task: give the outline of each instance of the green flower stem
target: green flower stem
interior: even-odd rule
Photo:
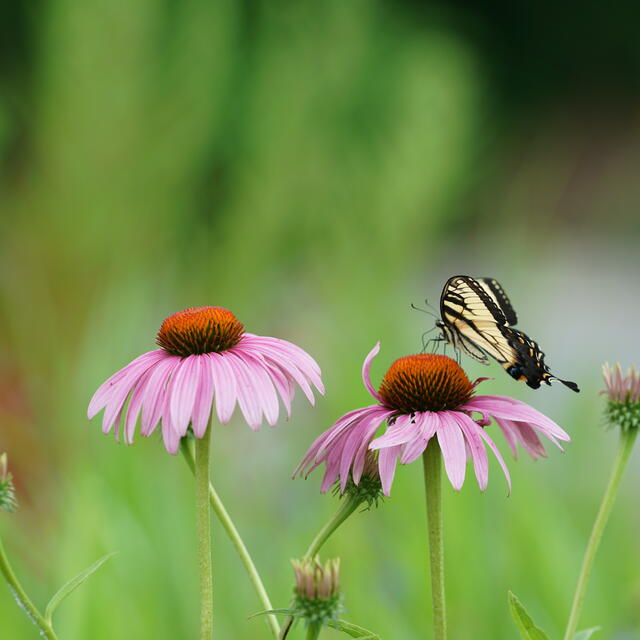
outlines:
[[[443,517],[442,510],[442,457],[439,445],[433,439],[423,454],[423,462],[426,499],[431,578],[434,640],[445,640],[447,636],[444,573]]]
[[[245,545],[225,507],[212,484],[209,484],[209,495],[210,505],[235,548],[264,609],[269,610],[274,609],[259,574]],[[190,438],[182,438],[181,443],[181,451],[191,471],[195,473],[194,455],[190,445]],[[271,614],[266,617],[273,636],[276,640],[281,632],[276,616]]]
[[[362,504],[361,500],[355,497],[348,495],[342,502],[338,510],[319,532],[311,543],[304,556],[305,559],[313,558],[319,552],[321,548],[342,523]]]
[[[4,577],[19,606],[23,609],[31,621],[37,626],[40,631],[40,635],[48,640],[57,640],[57,637],[50,623],[45,620],[45,619],[29,598],[18,580],[11,566],[0,538],[0,571]]]
[[[197,548],[200,579],[200,602],[201,606],[200,625],[200,640],[211,640],[213,632],[213,588],[211,542],[211,524],[209,494],[209,487],[211,424],[209,424],[204,436],[196,440],[195,464]]]
[[[620,445],[600,507],[594,523],[583,561],[564,638],[564,640],[573,640],[575,635],[584,601],[587,585],[593,565],[596,553],[615,500],[621,481],[623,473],[626,467],[638,433],[638,429],[630,429],[621,432]]]
[[[305,640],[317,640],[320,634],[321,626],[317,624],[309,624],[306,635],[305,636]]]
[[[336,512],[317,534],[311,543],[304,556],[304,559],[312,558],[317,555],[322,547],[330,537],[349,516],[362,504],[362,500],[352,495],[346,495],[339,508]],[[279,636],[281,640],[285,640],[293,624],[294,620],[293,616],[288,616],[284,622]],[[315,639],[318,635],[312,636],[306,635]],[[307,633],[311,633],[311,625]],[[316,629],[316,634],[319,634],[320,630]]]

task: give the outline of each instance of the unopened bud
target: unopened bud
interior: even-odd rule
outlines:
[[[8,463],[7,454],[3,453],[0,457],[0,510],[11,512],[15,511],[18,505],[15,496],[15,492],[11,474],[8,470]]]
[[[625,376],[618,362],[613,368],[608,363],[603,366],[603,375],[606,387],[601,393],[607,395],[608,401],[606,412],[607,419],[611,424],[619,426],[623,430],[639,429],[640,425],[640,372],[633,366],[629,368]]]
[[[339,559],[328,560],[323,566],[317,556],[312,559],[292,560],[296,583],[294,588],[295,598],[295,607],[297,617],[303,618],[307,625],[320,626],[325,625],[328,621],[336,619],[341,608],[339,574],[340,563]]]

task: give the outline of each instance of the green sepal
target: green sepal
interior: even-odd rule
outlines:
[[[587,629],[576,632],[575,637],[574,635],[574,640],[589,640],[594,633],[601,630],[601,627],[594,627]]]
[[[298,610],[289,608],[279,608],[277,609],[273,609],[260,611],[249,616],[248,615],[248,619],[263,615],[283,615],[295,617],[299,617],[300,613]]]
[[[358,638],[361,640],[381,640],[380,636],[364,628],[344,620],[333,620],[326,623],[331,627],[343,632],[353,638]]]
[[[524,607],[517,597],[509,590],[508,597],[508,601],[512,617],[520,633],[521,637],[525,640],[549,640],[548,635],[536,626],[532,619],[526,611]]]
[[[104,564],[119,552],[113,552],[104,556],[89,567],[70,580],[57,591],[46,606],[44,617],[48,624],[51,625],[53,614],[62,601],[72,593],[77,588],[81,585]]]

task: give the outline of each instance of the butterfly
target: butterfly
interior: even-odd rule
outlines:
[[[441,331],[441,338],[463,353],[484,364],[489,364],[489,356],[498,361],[509,375],[519,381],[525,381],[529,387],[537,389],[543,381],[549,385],[555,379],[574,391],[580,391],[576,383],[558,378],[552,374],[544,361],[544,354],[537,343],[522,332],[512,327],[517,323],[517,316],[502,286],[494,278],[475,278],[459,275],[450,278],[446,283],[441,294],[440,305],[441,318],[435,324]]]

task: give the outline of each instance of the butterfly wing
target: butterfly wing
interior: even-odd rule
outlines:
[[[445,337],[452,345],[478,361],[488,365],[488,356],[502,361],[503,355],[498,345],[503,338],[499,326],[506,325],[506,318],[500,309],[475,279],[468,276],[454,276],[448,280],[442,292],[440,304],[441,315],[445,331]]]
[[[545,354],[541,351],[537,343],[522,332],[510,327],[503,327],[502,330],[506,340],[512,351],[511,358],[501,363],[506,372],[515,379],[525,381],[528,386],[535,389],[539,388],[542,381],[551,385],[551,380],[555,379],[574,391],[579,393],[579,389],[575,382],[560,379],[553,375],[544,361]]]
[[[506,320],[506,324],[513,326],[517,324],[517,316],[515,311],[512,306],[510,301],[503,288],[494,278],[478,278],[477,281],[494,302],[501,310]]]

